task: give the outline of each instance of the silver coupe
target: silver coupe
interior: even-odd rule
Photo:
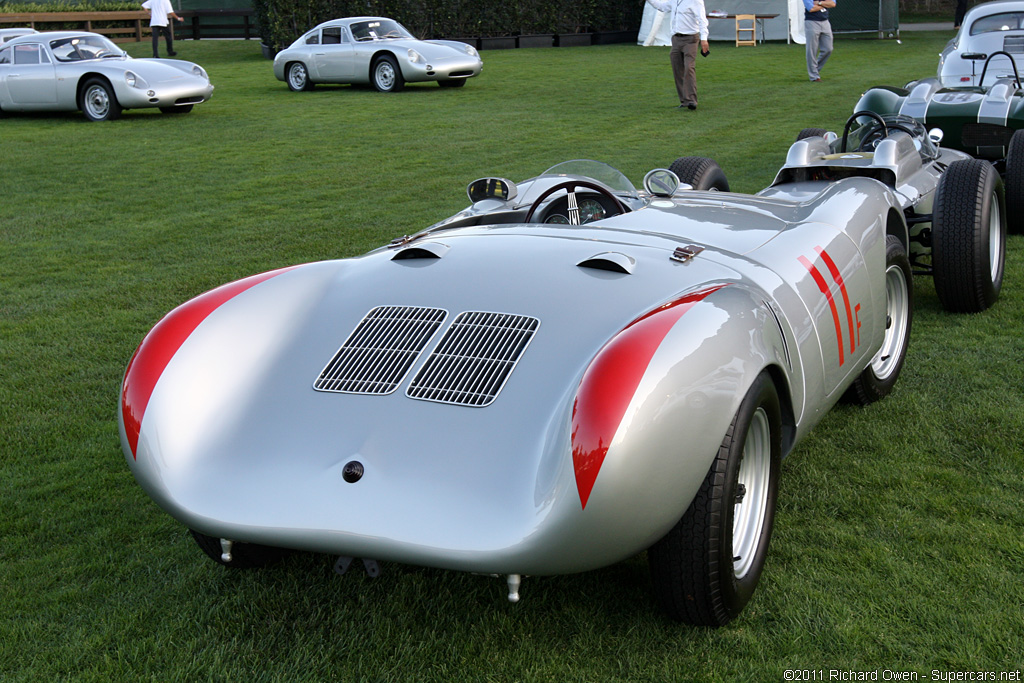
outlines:
[[[968,11],[955,37],[951,39],[940,54],[938,77],[944,87],[977,86],[991,85],[996,79],[1012,77],[1015,65],[1018,71],[1024,71],[1024,0],[996,0],[977,4]],[[982,83],[981,65],[991,54],[1002,51],[1003,55],[988,71],[990,82]]]
[[[312,28],[274,58],[274,73],[277,79],[286,82],[292,91],[311,90],[317,83],[370,84],[380,92],[398,92],[409,82],[438,82],[441,87],[462,87],[467,79],[479,75],[482,69],[482,60],[474,47],[462,42],[439,40],[422,41],[417,39],[399,23],[383,17],[354,17],[329,21]]]
[[[214,89],[206,72],[199,65],[181,60],[132,58],[104,36],[90,32],[64,31],[25,35],[11,40],[0,47],[0,110],[7,112],[52,111],[81,111],[89,121],[115,120],[127,109],[158,108],[165,113],[187,113],[197,104],[208,101]]]
[[[475,180],[467,188],[471,206],[417,234],[403,236],[361,257],[289,267],[223,285],[172,310],[146,335],[126,368],[120,399],[119,422],[124,457],[141,487],[166,511],[190,529],[203,551],[226,567],[258,567],[291,548],[333,554],[340,574],[354,563],[376,576],[381,560],[503,576],[511,601],[517,601],[523,575],[553,575],[601,568],[647,550],[657,601],[673,619],[718,626],[736,617],[754,592],[764,565],[775,513],[780,462],[842,396],[867,405],[892,391],[906,358],[912,318],[910,236],[898,193],[867,172],[824,182],[790,173],[760,196],[732,193],[719,166],[707,158],[684,157],[647,174],[641,191],[616,169],[594,161],[567,161],[519,184],[497,176]]]

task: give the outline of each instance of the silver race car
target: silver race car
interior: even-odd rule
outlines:
[[[933,129],[929,134],[918,120],[904,115],[882,115],[869,111],[857,111],[848,120],[841,135],[818,128],[803,129],[790,150],[785,165],[770,188],[762,192],[761,196],[811,196],[833,181],[853,175],[876,178],[894,190],[910,229],[910,258],[917,274],[933,275],[936,291],[942,305],[951,312],[976,312],[987,309],[997,300],[1002,286],[1007,228],[1007,214],[1003,180],[990,163],[970,157],[964,152],[940,147],[941,131]]]
[[[402,90],[406,82],[437,82],[444,87],[462,87],[468,78],[480,75],[482,62],[476,49],[466,43],[442,40],[420,41],[399,23],[383,17],[352,17],[325,22],[313,28],[274,57],[274,73],[277,79],[286,82],[292,91],[311,90],[317,83],[370,84],[380,92],[396,92]]]
[[[718,626],[737,616],[758,584],[771,536],[781,461],[841,397],[866,405],[890,393],[904,364],[912,322],[912,277],[905,211],[897,191],[865,173],[823,182],[810,178],[780,179],[760,196],[730,193],[725,175],[711,159],[685,157],[647,174],[641,191],[611,166],[591,161],[568,161],[522,183],[487,176],[468,185],[470,207],[418,234],[404,236],[361,257],[289,267],[224,285],[170,311],[145,337],[126,369],[120,400],[119,423],[124,456],[139,484],[164,510],[188,527],[209,557],[229,567],[261,566],[291,548],[333,554],[342,573],[357,557],[373,576],[381,560],[504,576],[511,601],[519,600],[521,576],[572,573],[604,567],[647,549],[657,601],[673,619]],[[796,152],[826,142],[820,138],[795,144]]]
[[[81,111],[89,121],[116,120],[125,109],[157,108],[166,113],[188,113],[195,105],[209,100],[214,89],[207,74],[200,66],[187,61],[163,59],[133,59],[101,34],[76,31],[38,33],[15,38],[0,47],[0,110],[7,112],[50,111]]]

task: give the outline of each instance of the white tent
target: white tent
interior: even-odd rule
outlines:
[[[803,44],[803,0],[705,0],[705,7],[709,13],[735,14],[740,13],[765,14],[777,14],[775,18],[761,20],[758,27],[758,39],[777,40],[789,40]],[[670,18],[668,13],[658,11],[646,2],[638,37],[638,45],[666,46],[671,44]],[[713,41],[731,41],[735,39],[735,20],[726,18],[709,18],[709,39]]]

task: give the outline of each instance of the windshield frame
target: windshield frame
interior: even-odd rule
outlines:
[[[96,60],[114,57],[119,58],[126,58],[128,54],[119,48],[111,41],[102,35],[94,34],[82,34],[47,40],[47,46],[55,61],[62,63],[70,63]],[[84,55],[79,46],[92,48],[101,52],[88,56]],[[60,56],[65,53],[64,47],[71,45],[70,55]]]

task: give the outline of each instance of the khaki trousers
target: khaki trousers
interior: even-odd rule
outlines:
[[[696,70],[695,71],[696,58],[699,48],[699,34],[673,34],[670,55],[670,62],[672,66],[675,84],[681,106],[697,105]]]

